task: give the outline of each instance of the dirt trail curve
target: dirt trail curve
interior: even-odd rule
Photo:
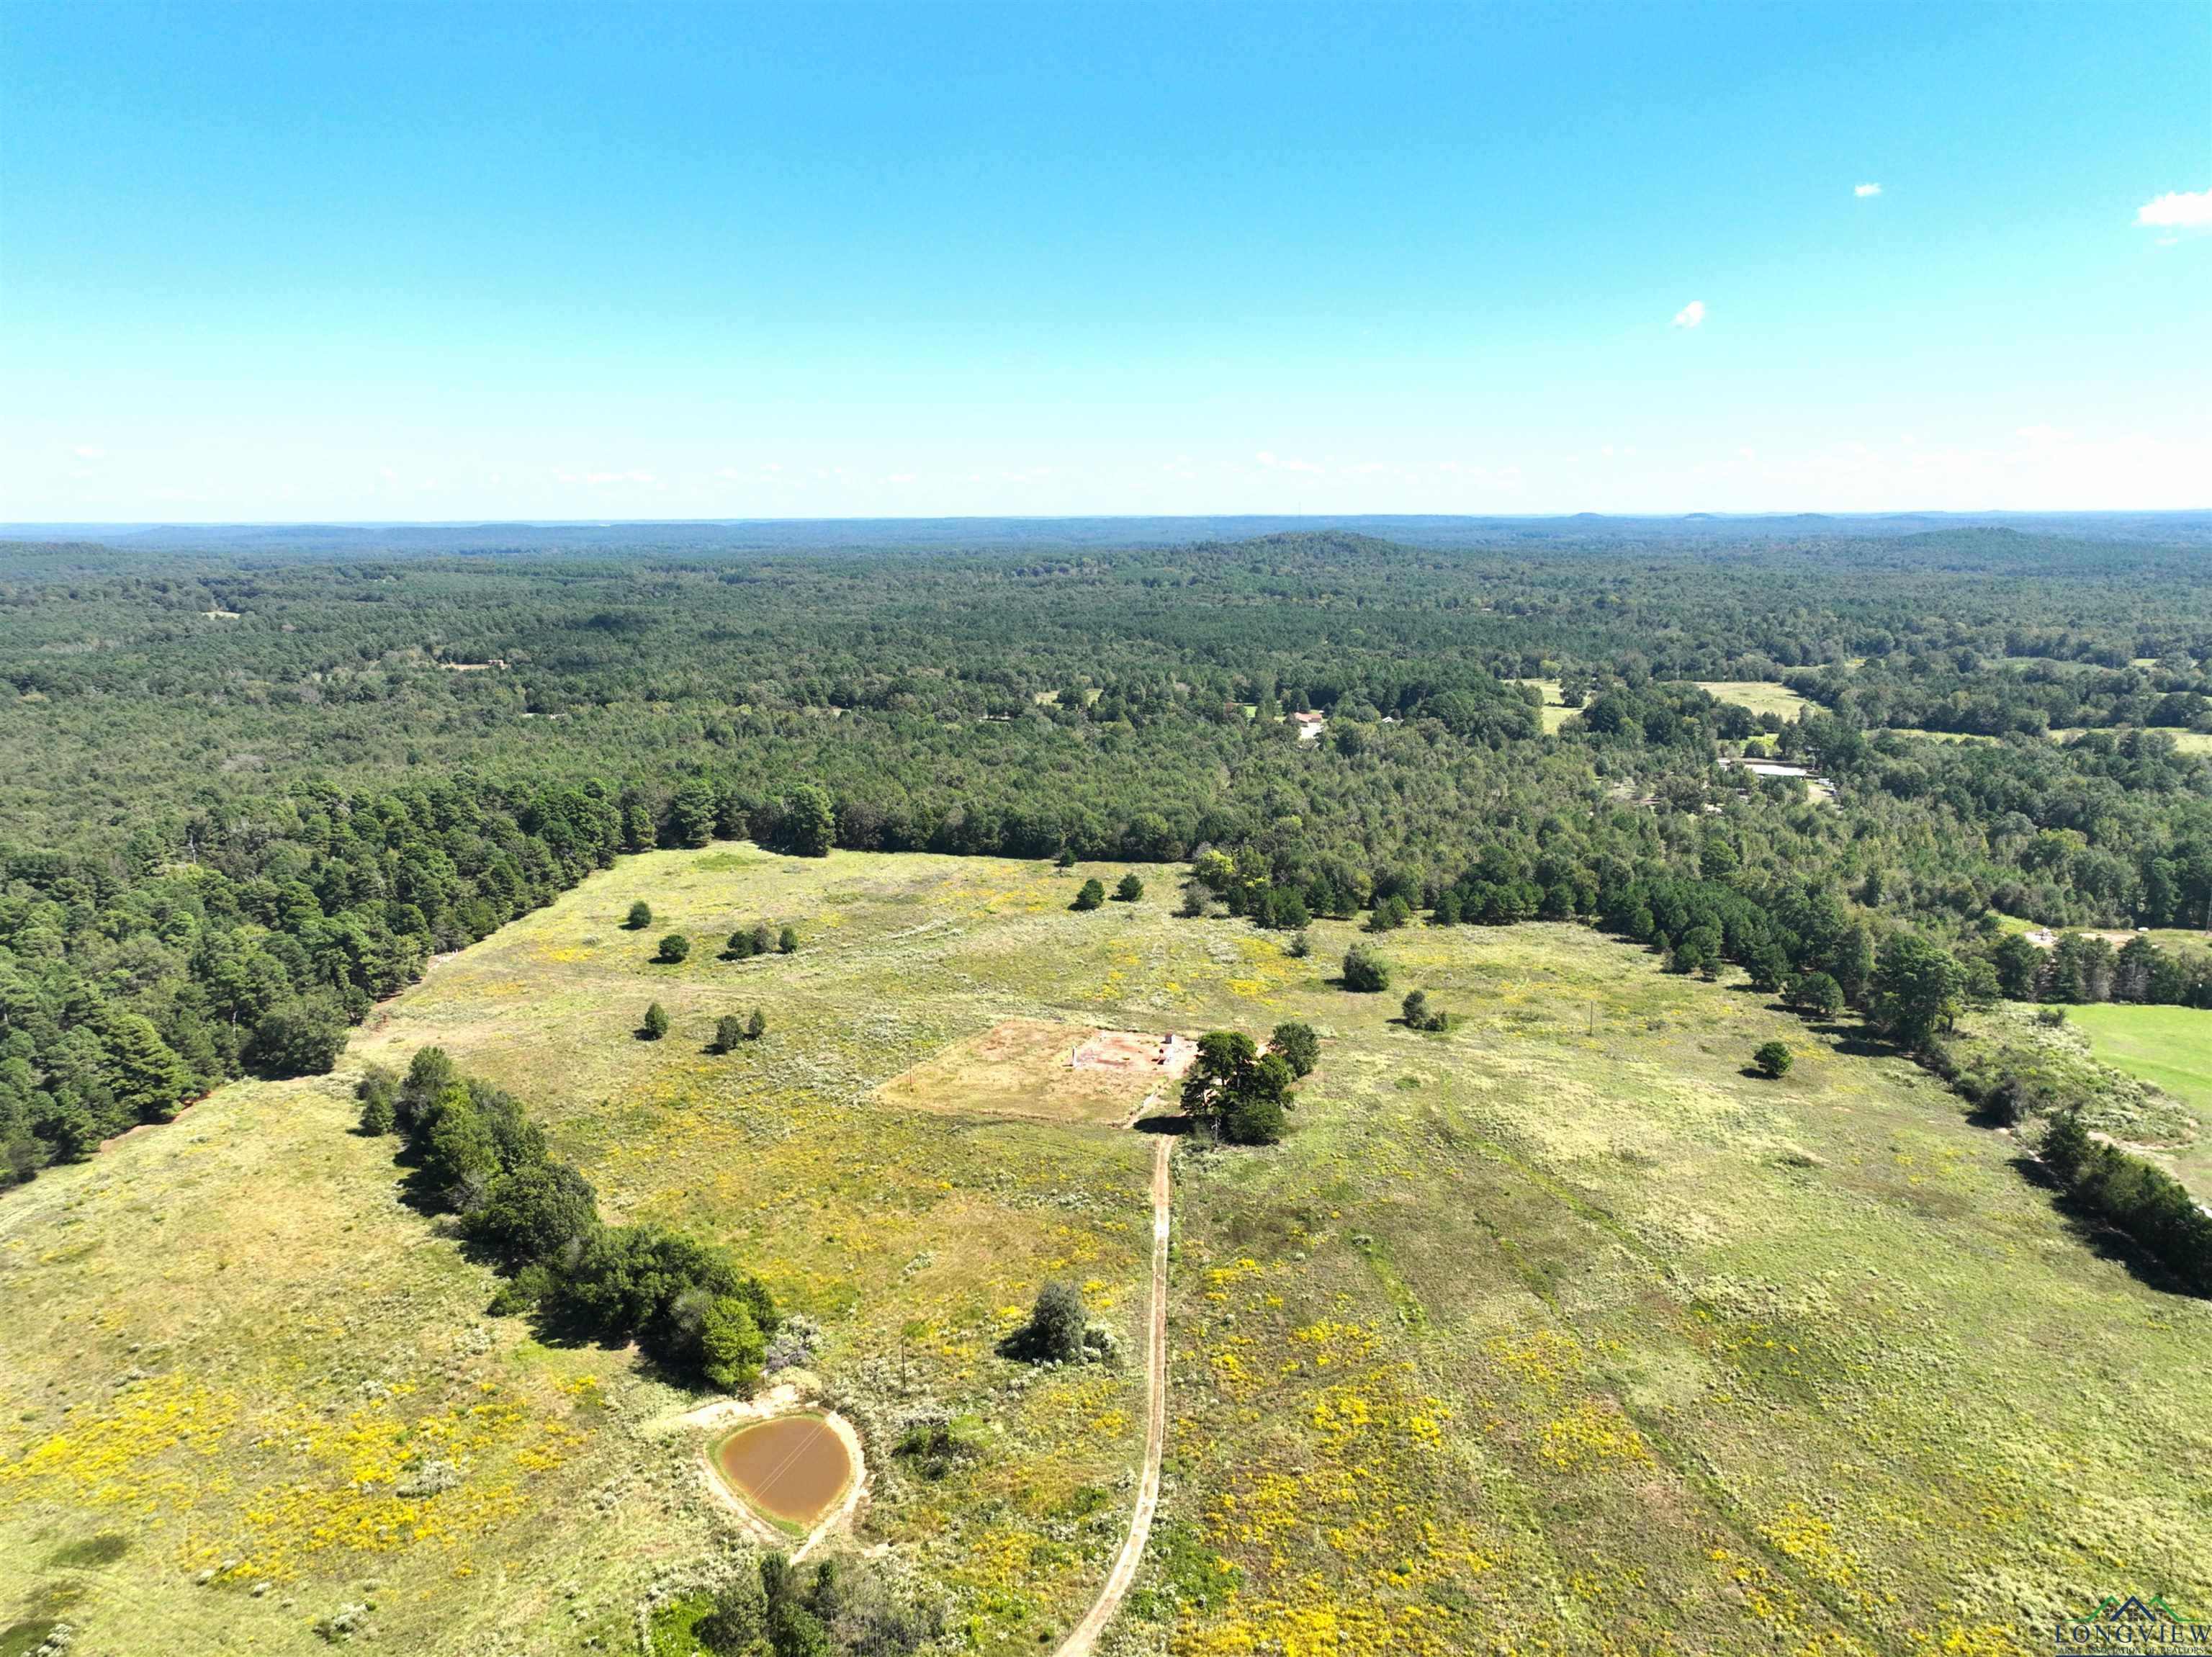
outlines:
[[[1170,1233],[1171,1138],[1163,1135],[1157,1142],[1152,1178],[1153,1234],[1148,1347],[1146,1362],[1147,1416],[1143,1468],[1128,1534],[1097,1600],[1058,1649],[1057,1657],[1089,1657],[1097,1639],[1117,1611],[1141,1563],[1158,1499],[1166,1422],[1168,1250]]]

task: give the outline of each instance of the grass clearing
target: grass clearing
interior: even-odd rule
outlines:
[[[1531,679],[1520,681],[1539,691],[1543,699],[1539,713],[1541,729],[1547,734],[1554,734],[1579,710],[1563,702],[1560,682],[1556,679]]]
[[[1046,1648],[1097,1590],[1126,1526],[1142,1435],[1142,1367],[1033,1373],[994,1354],[1043,1278],[1069,1278],[1139,1351],[1149,1248],[1149,1136],[1094,1124],[887,1104],[884,1088],[1017,1020],[1067,1031],[1316,1026],[1324,1050],[1279,1148],[1177,1153],[1169,1451],[1160,1525],[1107,1657],[1466,1652],[1509,1635],[1519,1649],[2015,1653],[2045,1648],[2047,1619],[2124,1581],[2188,1605],[2212,1600],[2212,1307],[2156,1293],[2082,1237],[1932,1077],[1778,1013],[1741,986],[1666,976],[1649,955],[1570,925],[1407,929],[1375,941],[1397,969],[1393,994],[1351,996],[1328,982],[1355,928],[1318,922],[1308,960],[1239,922],[1180,920],[1158,899],[1070,914],[1073,890],[1119,868],[851,854],[801,862],[727,847],[634,857],[438,968],[359,1034],[337,1077],[240,1087],[0,1201],[0,1630],[67,1617],[87,1650],[323,1651],[313,1620],[369,1599],[385,1643],[410,1652],[629,1650],[645,1584],[735,1532],[698,1477],[698,1445],[659,1426],[695,1401],[639,1375],[627,1353],[540,1344],[520,1320],[483,1316],[495,1280],[397,1199],[390,1142],[352,1135],[351,1072],[437,1041],[466,1069],[520,1092],[617,1218],[652,1218],[727,1241],[826,1332],[819,1369],[863,1431],[927,1402],[983,1452],[927,1478],[870,1439],[874,1487],[858,1538],[954,1593],[961,1644],[994,1655]],[[799,929],[797,955],[652,966],[659,931],[709,939],[762,917]],[[769,1033],[727,1056],[703,1051],[717,1014],[760,1006]],[[1447,1034],[1413,1033],[1393,1021],[1412,987],[1456,1017]],[[1780,1083],[1745,1074],[1753,1048],[1781,1039],[1797,1061]],[[2130,1483],[2092,1450],[2118,1435],[2150,1477]],[[667,1040],[632,1036],[647,999],[675,1019]],[[637,898],[657,912],[648,935],[619,925]]]
[[[1720,700],[1745,707],[1755,714],[1772,713],[1787,722],[1800,718],[1807,709],[1818,709],[1818,704],[1779,684],[1763,681],[1698,681],[1699,687]]]

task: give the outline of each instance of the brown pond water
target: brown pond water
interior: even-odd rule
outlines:
[[[732,1434],[716,1447],[713,1460],[724,1482],[770,1517],[802,1526],[811,1526],[839,1499],[852,1479],[853,1468],[848,1450],[837,1434],[820,1416],[792,1414],[753,1424]]]

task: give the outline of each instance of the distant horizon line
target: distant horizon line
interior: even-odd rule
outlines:
[[[1251,519],[1324,522],[1429,520],[1523,522],[1589,521],[1755,521],[1795,519],[1849,521],[1919,518],[1973,519],[2133,516],[2176,518],[2212,515],[2212,503],[2195,508],[2097,508],[1985,509],[1904,508],[1846,511],[1807,509],[1649,511],[1461,512],[1277,512],[1273,511],[995,513],[872,515],[848,514],[671,517],[568,516],[462,517],[434,519],[316,518],[182,518],[42,520],[0,520],[0,533],[33,530],[110,530],[251,528],[428,528],[700,527],[757,525],[1132,521],[1199,521]]]

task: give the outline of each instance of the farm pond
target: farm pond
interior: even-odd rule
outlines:
[[[716,1444],[711,1459],[716,1472],[729,1487],[764,1515],[787,1525],[810,1528],[837,1502],[853,1480],[853,1459],[839,1434],[822,1416],[804,1413],[777,1416],[739,1428]]]

